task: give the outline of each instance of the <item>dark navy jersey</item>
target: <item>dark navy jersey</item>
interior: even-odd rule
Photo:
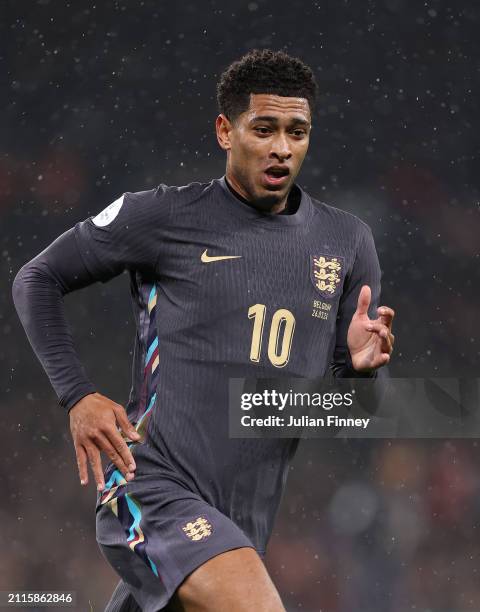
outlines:
[[[223,178],[206,184],[194,183],[184,187],[160,186],[156,189],[123,195],[103,212],[76,225],[68,237],[80,254],[90,281],[105,281],[128,269],[137,330],[135,345],[132,388],[126,412],[142,436],[142,442],[131,446],[138,466],[136,478],[127,485],[114,465],[107,468],[104,500],[118,494],[120,487],[155,486],[155,482],[170,482],[193,491],[239,524],[259,550],[264,551],[284,484],[288,463],[297,441],[282,439],[230,439],[228,433],[228,377],[322,377],[331,366],[335,375],[356,375],[350,368],[346,338],[361,286],[367,284],[372,288],[371,317],[376,318],[380,286],[380,270],[370,228],[355,216],[317,201],[294,185],[300,202],[295,214],[264,214],[235,196]],[[32,343],[66,408],[94,389],[71,349],[67,383],[42,346],[46,339],[33,341],[32,312],[22,316],[22,291],[17,289],[17,306]],[[57,279],[61,294],[71,289],[65,271]],[[28,274],[28,268],[19,274],[18,286]],[[50,256],[49,274],[55,267]]]

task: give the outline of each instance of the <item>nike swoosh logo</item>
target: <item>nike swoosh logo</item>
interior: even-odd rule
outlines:
[[[209,256],[207,253],[207,249],[202,253],[201,258],[202,263],[207,263],[224,260],[240,258],[243,256]]]

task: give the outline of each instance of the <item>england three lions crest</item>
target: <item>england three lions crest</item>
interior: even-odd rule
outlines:
[[[212,535],[213,531],[213,526],[206,517],[200,516],[194,520],[186,523],[186,524],[181,526],[182,531],[186,537],[192,541],[198,541],[206,539]]]
[[[326,298],[331,298],[337,295],[342,285],[342,280],[345,266],[343,257],[328,255],[310,255],[310,277],[312,282],[319,293]]]

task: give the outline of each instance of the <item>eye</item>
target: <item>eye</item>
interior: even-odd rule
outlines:
[[[292,132],[295,137],[302,137],[306,136],[306,131],[302,129],[296,129]]]
[[[268,127],[262,126],[258,126],[253,129],[256,131],[256,132],[262,135],[267,135],[272,132],[271,131]]]

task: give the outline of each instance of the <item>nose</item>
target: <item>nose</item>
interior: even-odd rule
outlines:
[[[272,141],[270,156],[275,158],[282,162],[282,161],[290,159],[292,155],[290,148],[288,139],[286,134],[279,133]]]

